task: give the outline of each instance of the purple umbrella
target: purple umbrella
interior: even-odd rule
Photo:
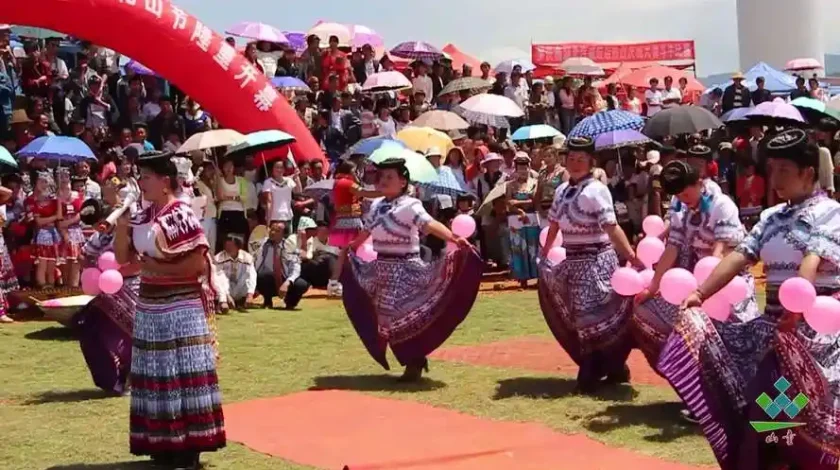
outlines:
[[[360,25],[353,25],[350,27],[352,34],[352,42],[354,47],[362,47],[365,45],[370,45],[375,48],[385,45],[381,36],[373,30],[366,26]]]
[[[226,33],[238,37],[260,41],[265,41],[275,43],[288,43],[288,40],[282,32],[276,28],[266,24],[257,22],[241,22],[234,25],[226,31]]]
[[[397,57],[411,59],[421,59],[436,60],[443,57],[443,52],[427,42],[413,41],[411,42],[404,42],[399,44],[390,51],[391,54]]]
[[[146,67],[140,63],[134,60],[130,60],[125,66],[125,70],[130,70],[136,74],[139,75],[153,76],[158,77],[156,76],[160,76],[150,69]]]
[[[616,149],[623,147],[639,145],[651,142],[651,139],[638,131],[630,129],[619,130],[611,131],[598,135],[595,140],[595,150]]]
[[[306,50],[307,46],[306,41],[306,33],[297,31],[283,31],[284,36],[287,38],[289,44],[295,52],[300,53]]]
[[[798,109],[780,98],[777,98],[772,101],[764,102],[755,107],[753,110],[744,116],[751,120],[764,121],[774,121],[779,120],[786,121],[790,121],[798,123],[805,123],[806,121]]]

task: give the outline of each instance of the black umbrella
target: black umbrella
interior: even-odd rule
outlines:
[[[711,129],[716,129],[724,125],[719,118],[705,108],[697,106],[680,106],[678,107],[664,110],[657,113],[647,121],[642,131],[646,135],[653,138],[659,138],[669,136],[675,136],[683,134],[692,134]]]

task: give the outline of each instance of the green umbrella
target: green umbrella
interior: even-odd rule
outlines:
[[[296,140],[294,136],[278,130],[265,130],[251,133],[246,135],[244,141],[230,147],[226,155],[228,157],[235,157],[273,149],[293,142]]]
[[[822,101],[806,97],[801,97],[792,101],[791,104],[801,111],[807,118],[810,123],[814,123],[825,117],[833,119],[840,122],[840,110],[828,106]]]
[[[14,169],[18,169],[18,163],[8,150],[4,147],[0,146],[0,165],[10,167]]]
[[[403,159],[409,172],[411,181],[422,183],[432,183],[438,180],[438,175],[435,169],[424,156],[417,153],[411,150],[394,146],[384,146],[372,153],[368,160],[372,163],[376,164],[388,159]]]

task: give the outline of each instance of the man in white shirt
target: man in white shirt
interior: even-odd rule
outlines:
[[[224,250],[218,253],[214,260],[219,273],[224,275],[229,282],[228,299],[221,299],[222,308],[224,311],[225,303],[232,303],[238,310],[243,311],[253,300],[256,289],[257,277],[253,256],[243,249],[244,240],[242,236],[234,234],[229,234],[224,244]]]
[[[54,78],[65,80],[69,77],[69,71],[64,60],[57,56],[60,43],[60,38],[47,38],[46,41],[45,58],[51,65]]]
[[[415,74],[416,75],[412,82],[415,92],[422,90],[425,94],[425,103],[430,104],[433,96],[433,81],[427,74],[427,66],[423,61],[419,61],[416,66]]]
[[[651,78],[650,83],[650,88],[645,91],[645,100],[647,104],[647,117],[651,117],[662,110],[663,94],[658,88],[658,78]]]
[[[664,91],[662,91],[662,109],[669,109],[680,106],[682,99],[682,94],[678,88],[673,88],[673,78],[667,75],[664,79]]]
[[[529,98],[528,87],[521,81],[521,71],[515,67],[511,73],[509,85],[505,87],[503,95],[515,102],[523,111],[527,109]]]

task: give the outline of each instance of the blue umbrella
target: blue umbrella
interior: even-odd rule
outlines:
[[[548,125],[541,124],[539,125],[534,125],[521,127],[512,134],[512,140],[516,141],[537,139],[552,138],[562,135],[558,130]]]
[[[437,179],[431,182],[417,183],[418,187],[423,188],[425,196],[438,195],[448,196],[454,198],[467,192],[460,185],[450,168],[445,165],[437,169]]]
[[[406,149],[407,147],[402,141],[396,140],[390,137],[380,136],[376,137],[372,137],[361,140],[349,148],[342,157],[344,159],[348,158],[353,155],[364,155],[365,157],[369,157],[377,150],[381,148],[395,147],[397,149]]]
[[[49,160],[65,161],[76,162],[82,160],[96,160],[95,156],[89,147],[81,140],[75,137],[57,136],[43,136],[34,140],[17,152],[17,157],[30,158],[41,158]]]
[[[251,133],[246,135],[244,141],[231,147],[226,154],[226,157],[233,157],[256,153],[268,150],[294,142],[296,140],[294,136],[278,130],[265,130]]]
[[[0,146],[0,168],[4,165],[9,167],[13,169],[18,169],[18,163],[5,147]]]
[[[638,115],[624,111],[616,110],[610,111],[601,111],[580,121],[572,130],[569,134],[569,137],[589,137],[594,138],[601,134],[612,131],[624,130],[628,129],[633,130],[641,130],[644,126],[644,120]]]
[[[749,113],[754,109],[751,107],[739,107],[731,110],[721,116],[721,121],[728,123],[742,121],[745,122],[749,120],[745,115]]]
[[[307,84],[298,78],[296,77],[282,76],[284,77],[276,77],[272,78],[271,83],[275,88],[295,89],[309,92],[311,90]]]
[[[131,60],[124,66],[125,70],[130,70],[139,75],[152,76],[156,77],[160,76],[147,67],[143,65],[139,62],[135,60]]]

